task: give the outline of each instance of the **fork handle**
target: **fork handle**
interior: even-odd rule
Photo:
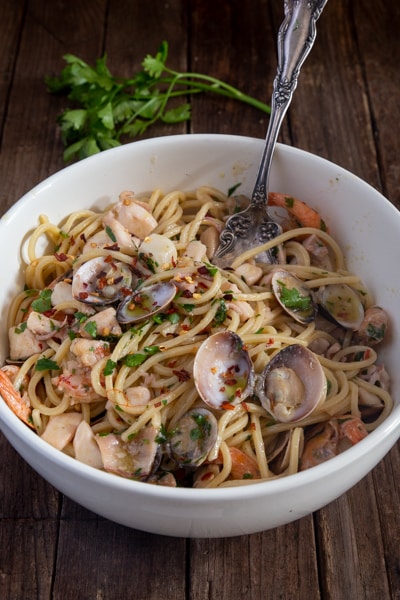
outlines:
[[[284,5],[285,18],[280,27],[278,34],[278,63],[277,72],[273,85],[273,90],[271,102],[271,111],[264,149],[259,170],[251,200],[252,204],[266,207],[268,202],[268,185],[271,166],[274,150],[282,122],[291,101],[297,85],[300,70],[314,43],[316,35],[316,22],[328,0],[285,0]]]

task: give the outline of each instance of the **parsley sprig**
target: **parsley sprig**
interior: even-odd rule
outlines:
[[[143,69],[131,78],[119,78],[112,75],[106,64],[106,55],[96,61],[95,65],[91,66],[80,58],[71,54],[65,54],[64,59],[67,64],[58,76],[45,78],[48,89],[51,93],[65,94],[73,104],[73,108],[66,109],[58,118],[65,147],[64,160],[80,159],[119,145],[123,136],[133,138],[142,134],[154,123],[158,121],[169,124],[190,120],[191,114],[187,98],[200,92],[211,92],[246,103],[269,115],[270,109],[268,105],[242,92],[236,88],[220,80],[208,75],[192,72],[177,72],[166,65],[168,54],[168,44],[164,40],[155,56],[147,55],[142,62]],[[171,108],[170,99],[183,96],[184,102]]]

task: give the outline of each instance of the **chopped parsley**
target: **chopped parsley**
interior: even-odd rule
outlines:
[[[288,288],[282,281],[278,281],[280,288],[280,299],[282,303],[286,308],[291,309],[295,311],[306,311],[312,308],[311,296],[302,296],[297,288]]]
[[[111,375],[113,372],[117,364],[116,362],[110,359],[108,359],[104,368],[103,373],[104,376]]]
[[[129,367],[135,367],[141,365],[148,357],[153,355],[161,351],[159,346],[147,346],[143,348],[144,353],[128,354],[124,359],[124,364]]]
[[[39,293],[39,297],[35,300],[33,300],[31,305],[33,310],[40,313],[44,313],[52,309],[51,300],[52,290],[48,289],[44,289]]]
[[[219,325],[223,323],[225,321],[227,313],[227,307],[225,302],[224,299],[219,299],[219,306],[217,310],[214,318],[214,322]]]
[[[53,370],[60,370],[60,368],[58,364],[54,361],[48,358],[43,357],[45,358],[41,358],[37,361],[35,369],[38,371]]]

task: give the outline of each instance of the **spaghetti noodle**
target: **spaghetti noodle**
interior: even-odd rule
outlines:
[[[4,373],[13,381],[14,409],[18,414],[18,398],[27,411],[29,424],[48,442],[79,460],[125,477],[162,484],[207,487],[239,485],[290,475],[341,452],[379,425],[392,409],[388,377],[382,365],[377,365],[377,354],[370,339],[361,339],[361,326],[356,331],[339,326],[320,316],[303,325],[280,305],[270,283],[276,265],[257,262],[257,249],[240,256],[227,271],[213,266],[212,257],[228,210],[235,210],[234,201],[213,188],[202,187],[194,192],[177,191],[164,195],[158,189],[145,198],[123,191],[117,203],[101,213],[85,210],[72,213],[58,226],[42,215],[28,242],[24,290],[13,299],[9,313],[10,361],[2,369],[1,390],[6,402],[12,392],[4,384]],[[318,358],[327,381],[326,398],[301,420],[281,422],[263,406],[253,390],[215,409],[202,400],[192,374],[198,350],[213,333],[228,331],[238,335],[258,377],[278,351],[294,344],[309,348]],[[278,265],[303,282],[314,293],[327,286],[344,284],[355,290],[365,312],[374,310],[372,298],[359,278],[346,270],[343,252],[327,231],[290,224],[282,235],[263,247],[278,248]],[[143,305],[144,289],[172,281],[174,294],[165,305]],[[142,318],[130,322],[120,318],[122,299],[128,298],[128,314],[142,309]],[[174,445],[189,453],[201,449],[199,459],[178,460]],[[100,265],[100,271],[91,271],[86,281],[84,271],[76,293],[79,270],[86,265]],[[185,438],[183,421],[189,413],[194,421]],[[42,253],[43,237],[52,248]],[[93,278],[98,286],[92,293]]]

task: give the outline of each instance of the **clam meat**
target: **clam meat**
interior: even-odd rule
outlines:
[[[275,355],[266,366],[257,381],[256,392],[262,405],[277,421],[286,423],[299,421],[315,410],[326,398],[327,388],[326,377],[319,361],[315,354],[305,347],[298,344],[294,344],[284,348]]]

